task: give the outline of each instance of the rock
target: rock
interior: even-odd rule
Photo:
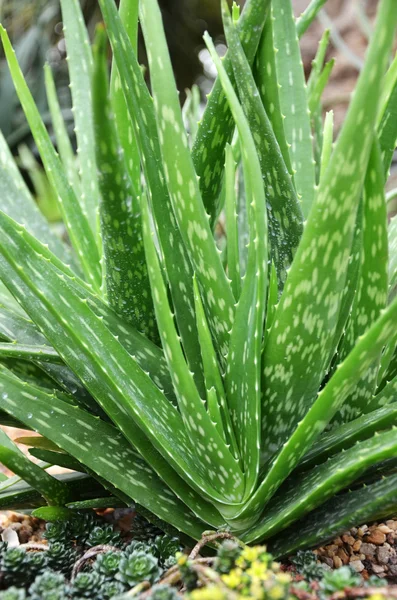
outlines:
[[[386,537],[385,533],[384,533],[377,528],[373,530],[372,530],[366,538],[366,542],[375,544],[376,545],[381,545],[386,541]]]
[[[378,561],[381,565],[384,565],[388,563],[390,559],[390,548],[384,547],[386,546],[382,546],[378,548],[376,552],[376,556]]]
[[[341,567],[342,567],[343,564],[342,561],[339,556],[334,556],[333,559],[333,563],[335,568],[337,569]]]
[[[364,543],[361,544],[360,551],[368,557],[371,557],[375,555],[376,547],[374,544],[364,542]]]
[[[344,548],[339,548],[337,552],[337,556],[341,559],[342,563],[345,565],[349,563],[349,556]]]
[[[346,534],[342,536],[343,543],[344,542],[350,546],[351,546],[354,544],[355,540],[353,536],[351,535]]]
[[[383,525],[379,525],[377,529],[382,532],[386,534],[391,533],[393,530],[389,527],[387,525],[381,524]]]
[[[384,567],[380,565],[374,564],[372,564],[372,569],[375,574],[381,576],[383,573],[384,575]]]
[[[364,570],[364,566],[361,560],[355,560],[351,562],[349,566],[357,572],[359,573],[363,571]]]
[[[389,575],[393,577],[397,577],[397,564],[389,564],[388,569]]]
[[[362,543],[362,541],[360,540],[356,540],[353,545],[352,548],[355,552],[361,549]]]

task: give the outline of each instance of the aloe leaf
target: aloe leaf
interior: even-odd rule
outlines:
[[[105,284],[106,296],[111,307],[125,319],[152,340],[157,341],[158,337],[143,246],[139,199],[129,176],[126,163],[121,153],[108,93],[107,54],[107,38],[103,26],[98,26],[94,46],[93,97],[97,165],[99,171],[101,236],[103,241]]]
[[[39,448],[48,450],[54,452],[62,452],[58,446],[46,438],[42,436],[23,436],[15,439],[15,443],[21,444],[35,448]],[[45,462],[51,462],[50,460]]]
[[[200,117],[200,113],[201,93],[198,85],[194,84],[191,89],[186,89],[186,100],[182,110],[185,126],[189,134],[189,147],[192,148],[198,131],[198,124]]]
[[[68,248],[64,245],[59,237],[53,232],[38,208],[36,203],[32,197],[1,132],[0,133],[0,183],[2,192],[0,205],[0,209],[12,218],[21,220],[22,219],[29,231],[44,243],[47,243],[53,252],[62,260],[67,263],[72,262],[74,267],[74,260]]]
[[[59,261],[53,256],[49,250],[34,238],[30,236],[29,241],[33,248],[49,262],[70,278],[69,283],[81,299],[86,302],[96,315],[103,320],[107,328],[118,338],[120,342],[137,361],[144,370],[148,372],[158,387],[163,390],[168,398],[173,399],[173,387],[162,350],[131,326],[118,317],[98,296]],[[17,330],[19,334],[7,339],[9,341],[16,341],[29,344],[48,344],[43,336],[37,337],[37,331],[27,319],[18,321],[7,312],[3,318],[7,318],[9,325],[13,331]],[[82,388],[80,384],[76,387],[76,378],[70,370],[66,369],[63,374],[67,381],[69,379],[73,382],[72,389]],[[58,372],[65,367],[54,366],[50,368]],[[2,320],[2,311],[0,309],[0,332]],[[25,328],[29,336],[24,333]],[[47,371],[49,366],[44,366]]]
[[[397,214],[390,222],[388,229],[389,256],[389,275],[390,289],[393,293],[393,286],[396,286],[397,282]]]
[[[49,504],[62,505],[67,501],[68,497],[67,487],[50,475],[44,470],[29,460],[10,439],[5,432],[0,429],[0,461],[16,474],[27,482],[45,498]],[[2,398],[4,401],[4,395],[8,394],[3,391]]]
[[[77,169],[77,165],[74,153],[61,111],[57,95],[55,83],[51,68],[47,63],[44,67],[46,89],[48,104],[50,110],[52,123],[57,143],[57,147],[69,181],[78,196],[80,193],[80,181]]]
[[[133,186],[139,193],[141,184],[140,177],[140,160],[139,151],[135,135],[133,126],[125,99],[119,73],[115,61],[112,65],[110,88],[110,97],[112,105],[119,139],[124,155],[124,160]],[[138,8],[139,0],[120,0],[119,11],[120,19],[124,26],[135,53],[137,56],[138,24]]]
[[[394,513],[397,506],[397,474],[380,480],[373,484],[352,492],[340,495],[333,498],[291,528],[286,530],[269,543],[269,549],[275,557],[279,557],[294,553],[297,549],[317,546],[348,530],[355,525],[372,521],[376,518],[385,517]]]
[[[269,240],[271,251],[271,257],[276,266],[281,289],[286,277],[286,272],[291,263],[302,234],[303,227],[302,223],[303,219],[299,203],[297,199],[293,185],[283,160],[269,120],[264,109],[247,61],[240,43],[236,28],[224,17],[226,38],[229,46],[230,58],[242,105],[249,124],[258,153],[268,207]]]
[[[245,181],[249,191],[250,238],[247,269],[241,294],[236,310],[236,315],[231,332],[229,350],[227,359],[226,382],[228,403],[244,468],[246,480],[245,496],[249,496],[256,483],[259,471],[260,405],[260,397],[261,343],[264,323],[267,282],[267,264],[268,258],[266,201],[260,163],[250,126],[227,74],[209,36],[205,35],[205,40],[217,69],[218,75],[238,130],[242,153]],[[237,33],[231,20],[227,5],[222,2],[222,11],[228,40],[233,38],[233,33]],[[234,59],[232,46],[229,41],[232,64]]]
[[[234,123],[219,80],[217,80],[212,88],[204,114],[200,123],[192,152],[193,160],[196,172],[200,180],[200,188],[203,201],[206,210],[211,216],[212,224],[221,210],[218,201],[222,178],[222,167],[224,163],[224,155],[226,142],[230,142],[233,133]],[[269,10],[270,0],[247,0],[237,26],[244,51],[250,63],[253,62],[263,27]],[[232,68],[230,60],[226,55],[224,65],[228,75],[232,75]]]
[[[235,299],[239,298],[241,291],[241,283],[240,264],[238,240],[237,207],[236,188],[236,165],[234,160],[232,147],[227,143],[225,158],[225,214],[227,237],[227,258],[228,276],[231,281],[231,286]]]
[[[379,142],[381,147],[385,181],[387,180],[393,156],[397,142],[397,81],[396,81],[386,106],[380,123],[378,129]]]
[[[267,337],[272,325],[278,301],[278,288],[277,275],[275,267],[272,262],[270,273],[268,292],[267,304],[266,311],[266,316],[264,332],[264,340],[263,345],[267,344],[266,343]]]
[[[305,10],[296,21],[296,31],[299,38],[302,36],[314,20],[319,12],[326,2],[328,0],[311,0],[311,1]]]
[[[142,204],[144,243],[157,321],[162,343],[178,401],[179,408],[188,438],[192,441],[192,445],[196,454],[196,466],[204,480],[208,472],[211,480],[212,486],[223,493],[225,498],[231,502],[239,501],[243,488],[243,477],[235,459],[230,452],[224,440],[212,422],[198,391],[194,384],[193,377],[184,359],[183,353],[175,327],[167,296],[167,290],[162,277],[160,265],[158,260],[150,226],[150,217],[147,205]],[[222,461],[218,460],[222,454]]]
[[[329,164],[332,152],[333,144],[334,122],[334,114],[332,110],[326,113],[324,124],[323,137],[323,141],[321,154],[320,169],[320,183],[322,178],[324,176]]]
[[[56,465],[64,468],[83,473],[87,472],[84,468],[81,463],[71,456],[62,451],[62,452],[57,451],[57,452],[41,448],[33,447],[29,449],[29,453],[34,457],[46,462],[52,465]]]
[[[33,346],[15,343],[0,343],[0,358],[17,358],[27,360],[35,360],[54,363],[64,363],[54,349],[49,346]]]
[[[321,436],[305,455],[298,468],[303,469],[309,468],[324,461],[330,456],[350,447],[357,441],[361,441],[370,437],[377,432],[387,429],[397,424],[397,404],[391,404],[387,406],[383,406],[379,403],[381,407],[340,426]],[[397,380],[394,385],[394,394],[397,389]],[[391,388],[389,388],[386,393],[391,392]]]
[[[97,233],[97,214],[99,199],[99,190],[96,166],[92,99],[91,94],[91,82],[93,67],[93,62],[90,44],[79,0],[61,0],[63,27],[67,50],[71,92],[73,104],[73,111],[77,144],[79,171],[81,182],[81,197],[82,209],[94,233]]]
[[[262,459],[266,460],[282,446],[312,405],[335,350],[340,339],[332,339],[338,329],[343,305],[355,230],[356,217],[373,139],[379,93],[374,93],[380,86],[393,38],[397,19],[397,5],[390,0],[384,0],[380,6],[377,29],[372,41],[365,66],[361,74],[354,97],[306,225],[280,300],[264,352],[263,363],[264,376],[262,385],[264,390],[262,447],[267,450]],[[384,41],[380,44],[378,34]]]
[[[77,510],[79,511],[91,509],[97,509],[104,508],[102,509],[113,508],[122,508],[127,505],[119,499],[115,498],[103,497],[105,498],[98,498],[90,500],[79,501],[68,503],[67,507],[73,510]]]
[[[383,168],[378,144],[374,143],[371,152],[364,187],[363,244],[361,259],[360,274],[355,298],[349,323],[350,332],[345,336],[346,343],[342,349],[342,356],[347,354],[360,336],[376,321],[387,303],[388,287],[387,259],[388,251],[387,226],[387,215],[384,189]],[[369,411],[367,405],[375,391],[381,353],[378,358],[358,384],[346,403],[341,408],[333,422],[338,423],[353,419],[363,413]]]
[[[284,116],[284,125],[285,137],[288,143],[296,190],[301,203],[303,214],[307,217],[313,204],[315,187],[315,164],[313,156],[313,148],[305,80],[298,39],[296,33],[291,0],[282,3],[278,2],[272,3],[274,45],[276,49],[275,59],[281,112]]]
[[[43,498],[34,488],[15,475],[0,483],[0,509],[6,509],[11,507],[14,509],[32,509],[43,505]],[[79,500],[92,498],[104,494],[103,486],[99,485],[95,480],[85,474],[79,473],[65,473],[53,476],[67,485],[69,492],[69,500]]]
[[[307,451],[333,417],[348,396],[378,356],[386,342],[397,337],[397,333],[395,329],[395,320],[397,316],[397,298],[381,315],[372,327],[367,330],[343,363],[341,363],[326,386],[317,394],[317,398],[307,413],[298,424],[275,458],[270,464],[262,482],[258,488],[236,518],[240,520],[251,517],[255,511],[262,510],[270,497],[303,457]]]
[[[193,272],[188,255],[176,223],[164,176],[152,98],[150,96],[139,65],[134,54],[130,39],[125,31],[113,1],[109,0],[99,0],[107,31],[112,47],[129,113],[132,120],[141,155],[141,159],[146,179],[149,185],[154,216],[158,229],[159,239],[163,253],[165,270],[169,283],[179,330],[190,369],[194,372],[196,385],[201,392],[205,393],[196,324],[193,312],[194,305],[192,284]]]
[[[54,149],[48,134],[20,69],[6,31],[0,26],[0,34],[6,56],[16,89],[44,165],[48,177],[54,189],[57,190],[59,206],[72,243],[75,249],[86,277],[95,287],[99,287],[100,283],[99,257],[96,242],[87,220],[71,187],[68,182],[60,161]]]
[[[40,433],[58,445],[68,453],[133,499],[190,536],[200,537],[203,525],[164,485],[161,481],[147,466],[140,456],[132,450],[125,438],[113,427],[86,413],[52,397],[28,388],[2,372],[0,376],[0,391],[6,390],[8,395],[6,399],[2,396],[1,407],[22,420],[28,422]],[[109,448],[112,448],[112,460],[109,460]]]
[[[176,219],[191,260],[199,285],[209,324],[220,355],[225,356],[228,346],[229,333],[234,315],[234,299],[218,253],[201,196],[199,185],[188,145],[187,136],[184,128],[177,91],[174,83],[172,67],[163,28],[160,10],[156,0],[143,0],[140,4],[140,18],[147,47],[155,109],[166,179]]]
[[[9,342],[18,343],[29,346],[45,346],[49,344],[44,336],[39,332],[31,321],[0,307],[0,338],[3,338]],[[59,386],[67,392],[72,394],[76,401],[96,414],[103,414],[101,411],[98,413],[98,407],[94,401],[87,392],[77,377],[69,368],[64,365],[48,364],[35,361],[35,365],[41,369],[43,373],[40,373],[41,385],[43,385],[43,374],[47,375]],[[50,352],[56,352],[52,348]],[[56,386],[52,385],[52,389]]]
[[[283,122],[283,115],[281,110],[275,57],[276,51],[274,44],[273,25],[273,19],[271,15],[266,20],[264,26],[254,65],[254,75],[264,108],[269,118],[283,158],[287,169],[293,179],[293,171],[290,158],[288,145],[286,140]]]
[[[382,388],[380,392],[375,395],[369,405],[370,409],[381,407],[386,405],[397,401],[397,370],[395,367],[393,371],[392,368],[388,374],[392,378],[386,381],[385,385]]]
[[[394,57],[385,76],[384,81],[384,85],[381,98],[379,114],[379,120],[381,120],[385,113],[386,107],[390,99],[394,89],[397,82],[397,53],[395,53]]]
[[[221,373],[212,340],[196,280],[194,278],[194,288],[195,310],[203,364],[204,379],[207,392],[207,404],[210,415],[217,413],[215,405],[215,398],[213,392],[211,397],[212,407],[211,411],[209,405],[210,401],[208,397],[211,390],[215,390],[216,394],[216,401],[220,410],[221,416],[221,421],[219,424],[219,430],[222,429],[224,437],[230,445],[235,458],[239,458],[239,452],[236,441],[233,427],[231,421]]]
[[[1,230],[0,251],[6,258],[2,267],[2,277],[39,326],[45,330],[48,340],[74,372],[103,409],[148,462],[162,477],[169,486],[178,490],[178,496],[187,496],[186,501],[198,506],[198,511],[203,501],[199,495],[192,495],[189,486],[179,478],[174,469],[192,485],[204,493],[222,502],[222,498],[207,482],[203,482],[195,469],[196,457],[184,430],[181,416],[152,381],[104,324],[90,309],[86,301],[74,293],[65,276],[33,251],[28,241],[29,235],[13,221],[0,214]],[[204,503],[205,510],[211,520],[216,511]],[[46,266],[45,277],[39,274],[43,272],[43,262]],[[17,280],[23,281],[25,287],[21,288]]]
[[[267,510],[264,519],[255,526],[244,537],[245,541],[251,542],[273,536],[296,520],[303,517],[308,511],[315,508],[359,477],[369,467],[379,462],[395,455],[397,447],[396,430],[392,430],[375,436],[370,439],[357,443],[354,447],[342,452],[321,465],[306,473],[299,474],[298,479],[294,478],[279,490],[277,496],[273,498],[271,508]]]

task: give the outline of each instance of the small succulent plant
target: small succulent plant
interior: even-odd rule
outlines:
[[[0,423],[22,424],[42,435],[27,440],[33,455],[73,471],[57,478],[25,456],[4,432],[0,430],[0,458],[19,478],[0,484],[0,507],[48,506],[63,515],[82,508],[140,505],[152,523],[160,519],[171,532],[180,531],[189,539],[200,539],[203,530],[227,528],[247,543],[267,542],[276,558],[309,547],[361,521],[385,515],[397,506],[396,456],[397,384],[396,216],[389,226],[384,192],[397,135],[397,57],[390,63],[397,23],[397,1],[380,0],[375,29],[348,113],[335,142],[331,112],[322,120],[321,95],[334,63],[323,64],[329,35],[323,37],[306,86],[298,42],[323,3],[315,0],[298,20],[294,19],[291,0],[247,0],[242,11],[221,1],[228,54],[221,62],[208,33],[204,38],[219,74],[199,125],[187,129],[174,80],[157,0],[99,0],[105,27],[100,26],[91,49],[78,0],[61,0],[78,148],[77,161],[65,131],[49,67],[46,71],[48,99],[54,122],[58,155],[32,98],[4,28],[0,32],[10,71],[63,219],[65,234],[61,240],[40,214],[2,137],[0,141],[0,289]],[[152,554],[136,550],[121,560],[122,583],[154,579],[160,568]],[[137,22],[142,26],[149,61],[150,91],[137,58]],[[62,553],[53,540],[47,554],[53,566]],[[217,223],[226,231],[223,254],[217,244]],[[107,36],[114,53],[109,79]],[[111,541],[102,530],[91,542]],[[373,466],[381,466],[376,478],[367,480]]]

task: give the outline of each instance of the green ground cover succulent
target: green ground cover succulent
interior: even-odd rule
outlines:
[[[33,465],[4,433],[0,432],[0,460],[17,474],[0,484],[0,507],[41,508],[37,514],[67,519],[73,509],[138,504],[147,516],[198,540],[204,530],[227,527],[248,543],[266,540],[275,557],[318,543],[353,524],[387,514],[397,507],[397,439],[395,435],[397,379],[396,220],[388,226],[384,190],[397,137],[396,60],[389,66],[397,23],[396,0],[381,0],[373,38],[344,124],[334,145],[332,113],[322,120],[321,95],[334,63],[323,64],[329,35],[325,33],[306,86],[298,42],[323,2],[316,2],[295,22],[290,1],[247,0],[243,11],[221,2],[228,53],[221,61],[208,34],[204,37],[219,74],[198,127],[187,133],[174,81],[157,0],[123,0],[118,11],[113,0],[99,0],[104,22],[91,49],[77,0],[62,0],[79,161],[72,154],[48,68],[47,87],[59,154],[51,142],[22,75],[4,28],[0,33],[13,80],[58,203],[70,244],[57,237],[35,206],[4,141],[0,139],[0,276],[2,280],[0,318],[0,423],[25,425],[43,437],[23,439],[42,463]],[[149,62],[150,92],[135,53],[138,17],[143,30]],[[226,250],[222,255],[213,234],[219,219],[226,224]],[[48,463],[68,467],[75,473],[54,477],[47,472]],[[111,77],[107,71],[108,36],[113,53]]]

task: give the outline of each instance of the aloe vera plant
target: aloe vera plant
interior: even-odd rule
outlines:
[[[334,63],[323,64],[329,36],[324,35],[306,86],[298,41],[325,1],[313,1],[301,18],[295,21],[290,1],[248,0],[243,10],[221,1],[228,55],[221,61],[208,34],[204,38],[219,74],[198,127],[189,108],[180,108],[157,0],[122,0],[118,11],[113,0],[99,0],[104,22],[90,48],[78,0],[62,0],[78,148],[76,161],[67,138],[48,66],[45,75],[59,156],[51,142],[25,82],[5,30],[0,33],[13,80],[61,212],[70,244],[57,237],[37,209],[4,142],[0,138],[0,276],[2,280],[0,318],[0,422],[32,429],[42,436],[23,438],[32,455],[46,462],[34,466],[3,433],[0,439],[0,459],[17,474],[0,483],[0,507],[41,507],[38,514],[64,515],[77,508],[138,503],[151,520],[157,518],[191,538],[199,538],[204,530],[228,527],[246,542],[267,541],[277,556],[317,543],[360,521],[386,514],[397,507],[396,461],[397,379],[396,220],[388,225],[385,186],[397,137],[396,102],[397,78],[393,62],[388,70],[397,22],[396,0],[380,0],[375,32],[348,113],[334,144],[332,113],[322,118],[321,95]],[[142,27],[149,61],[150,90],[136,56],[138,19]],[[226,249],[222,257],[213,231],[219,218],[226,229]],[[45,471],[49,463],[65,466],[76,473],[54,478]],[[108,38],[113,52],[111,75],[108,71]]]

